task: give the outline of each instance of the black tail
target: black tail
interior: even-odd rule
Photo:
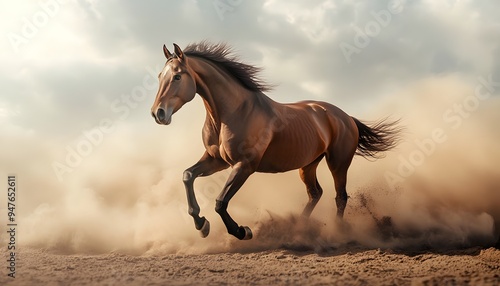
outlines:
[[[398,126],[399,120],[388,123],[386,118],[372,124],[372,126],[367,126],[356,118],[352,117],[356,124],[359,132],[358,146],[356,154],[365,157],[378,158],[383,157],[377,153],[390,150],[395,147],[400,140],[400,134],[402,130],[402,127]]]

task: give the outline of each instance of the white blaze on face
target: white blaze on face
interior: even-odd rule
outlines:
[[[162,77],[166,77],[165,76],[170,69],[170,65],[166,65],[163,70],[161,74]]]

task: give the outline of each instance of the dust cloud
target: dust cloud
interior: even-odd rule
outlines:
[[[59,181],[53,171],[52,163],[64,157],[65,145],[39,134],[14,129],[4,133],[6,150],[24,150],[17,155],[2,153],[0,169],[17,173],[19,181],[19,239],[22,246],[45,249],[61,253],[98,253],[119,252],[135,254],[156,253],[197,253],[242,252],[282,248],[323,251],[353,242],[368,247],[415,249],[443,249],[476,245],[487,246],[495,243],[494,231],[500,220],[500,158],[499,99],[495,96],[474,100],[476,86],[456,76],[424,79],[389,96],[368,114],[351,114],[360,119],[375,119],[389,115],[401,117],[406,129],[402,143],[385,158],[372,162],[356,156],[349,173],[348,192],[350,197],[343,223],[335,219],[333,180],[324,164],[320,164],[318,176],[325,192],[310,220],[304,221],[299,216],[307,200],[307,195],[296,171],[280,174],[254,174],[230,203],[229,212],[238,223],[250,226],[255,233],[252,241],[239,241],[227,234],[224,225],[214,210],[215,200],[229,173],[229,169],[196,181],[195,186],[202,213],[211,223],[211,234],[205,239],[200,238],[188,213],[181,172],[196,162],[203,152],[199,130],[203,121],[204,111],[200,100],[192,103],[174,115],[172,126],[160,127],[151,120],[151,126],[139,131],[136,125],[121,124],[76,167]],[[188,114],[200,114],[197,120],[189,119]],[[2,230],[1,239],[6,240],[6,232]],[[467,105],[459,110],[456,104]]]

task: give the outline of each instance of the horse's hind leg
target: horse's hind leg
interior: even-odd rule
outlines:
[[[349,167],[350,163],[352,159],[338,162],[335,161],[334,158],[327,156],[327,160],[328,166],[333,176],[335,185],[336,195],[337,217],[339,218],[343,218],[344,213],[347,203],[348,196],[346,191],[347,175],[347,171]]]
[[[347,204],[348,196],[346,190],[347,173],[347,169],[345,170],[337,171],[333,173],[335,184],[336,194],[335,201],[336,199],[337,213],[337,217],[339,218],[343,218],[344,212]]]
[[[316,171],[317,167],[323,156],[321,156],[310,164],[304,167],[299,170],[300,177],[306,186],[307,191],[309,198],[309,200],[302,213],[302,217],[309,217],[322,195],[323,191],[317,180]]]

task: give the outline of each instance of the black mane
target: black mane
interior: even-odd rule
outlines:
[[[261,69],[257,67],[243,63],[239,59],[234,53],[232,49],[227,44],[223,43],[212,44],[206,41],[201,41],[203,42],[190,44],[182,51],[188,56],[199,57],[211,61],[224,69],[230,74],[234,76],[240,83],[251,91],[262,92],[271,90],[272,86],[268,84],[258,77],[259,73]]]

